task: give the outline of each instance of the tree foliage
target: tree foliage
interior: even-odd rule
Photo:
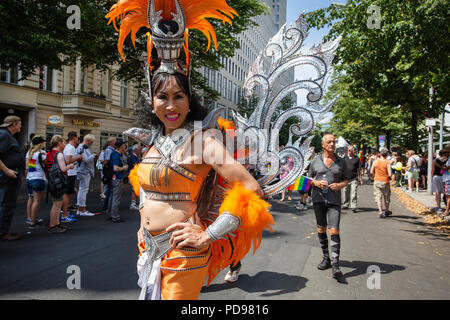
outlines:
[[[449,63],[448,54],[450,46],[448,18],[450,11],[450,2],[443,0],[407,1],[401,0],[348,0],[344,6],[334,4],[327,8],[318,10],[309,14],[308,19],[312,27],[321,28],[325,26],[331,26],[327,39],[337,38],[341,34],[342,40],[336,56],[336,69],[342,74],[337,79],[350,102],[358,106],[355,118],[362,114],[364,118],[358,123],[346,114],[350,109],[341,103],[335,109],[338,118],[334,123],[347,133],[357,128],[364,128],[367,133],[374,129],[379,132],[390,130],[410,148],[417,148],[420,135],[419,126],[425,118],[424,111],[430,108],[429,91],[432,86],[435,92],[432,98],[432,113],[435,117],[443,111],[450,97]],[[379,9],[379,27],[373,28],[372,19],[377,18],[370,9],[375,7]],[[347,123],[338,119],[348,119]],[[381,123],[379,114],[384,119]]]

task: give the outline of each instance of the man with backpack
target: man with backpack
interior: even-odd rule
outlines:
[[[110,189],[109,194],[109,198],[108,207],[107,211],[113,222],[124,222],[124,220],[120,217],[119,212],[119,207],[122,193],[123,179],[127,174],[128,169],[128,165],[124,165],[122,158],[122,156],[126,150],[126,145],[122,139],[117,139],[115,145],[115,151],[111,155],[110,160],[110,164],[112,168],[113,173],[111,182],[109,186]]]
[[[102,181],[104,185],[104,192],[105,198],[104,200],[103,211],[106,211],[108,206],[110,190],[110,186],[112,178],[112,169],[110,163],[110,159],[111,155],[115,150],[116,137],[110,137],[107,142],[108,142],[108,145],[105,150],[103,155],[102,170],[103,175],[102,177]]]

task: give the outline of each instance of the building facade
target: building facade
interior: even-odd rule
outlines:
[[[61,71],[49,69],[45,66],[40,67],[33,75],[24,80],[18,81],[21,77],[20,70],[0,66],[0,122],[8,115],[18,115],[22,120],[22,131],[18,137],[20,144],[24,146],[29,142],[29,134],[34,133],[45,138],[49,149],[51,137],[56,134],[67,137],[68,132],[75,131],[81,137],[89,133],[94,134],[96,139],[92,147],[93,151],[98,152],[110,136],[121,137],[123,131],[132,126],[135,119],[133,112],[133,106],[138,98],[138,91],[134,83],[114,80],[111,75],[116,66],[104,72],[90,68],[82,68],[78,61],[75,66],[64,66]]]
[[[237,36],[240,46],[235,52],[234,56],[230,58],[222,58],[221,63],[225,66],[218,71],[203,67],[200,71],[208,80],[209,86],[217,91],[221,94],[220,98],[214,102],[208,102],[209,107],[217,107],[236,108],[236,106],[241,100],[244,94],[243,89],[244,83],[249,69],[259,54],[265,47],[269,41],[279,30],[286,22],[286,18],[287,0],[260,0],[270,8],[270,14],[256,17],[253,19],[259,26],[250,28]],[[284,75],[281,82],[285,84],[294,82],[294,69]]]

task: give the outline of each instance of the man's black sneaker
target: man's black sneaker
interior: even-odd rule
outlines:
[[[341,278],[342,276],[343,278],[343,273],[341,271],[338,266],[333,266],[332,269],[332,276],[337,279]]]
[[[329,258],[325,257],[324,256],[322,262],[316,267],[320,270],[325,270],[330,268],[331,266],[331,262]]]

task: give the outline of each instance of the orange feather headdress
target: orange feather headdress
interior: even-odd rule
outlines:
[[[166,20],[172,20],[173,13],[178,13],[176,9],[177,5],[181,6],[184,16],[185,22],[184,43],[183,47],[186,54],[186,67],[189,63],[188,29],[198,29],[205,35],[208,40],[208,46],[206,51],[210,50],[211,40],[217,50],[217,39],[216,34],[212,25],[206,18],[215,18],[220,20],[224,23],[232,24],[231,20],[237,15],[236,11],[230,7],[225,0],[118,0],[118,2],[112,6],[109,12],[105,17],[109,18],[108,25],[112,22],[116,30],[119,31],[118,50],[124,61],[123,45],[126,38],[130,33],[133,45],[135,48],[135,40],[137,31],[143,27],[151,28],[148,15],[150,11],[148,6],[154,3],[154,8],[157,13],[161,12],[161,17]],[[150,67],[151,57],[151,52],[153,48],[154,40],[151,32],[147,32],[147,50],[148,64]],[[120,32],[116,26],[120,20]]]

